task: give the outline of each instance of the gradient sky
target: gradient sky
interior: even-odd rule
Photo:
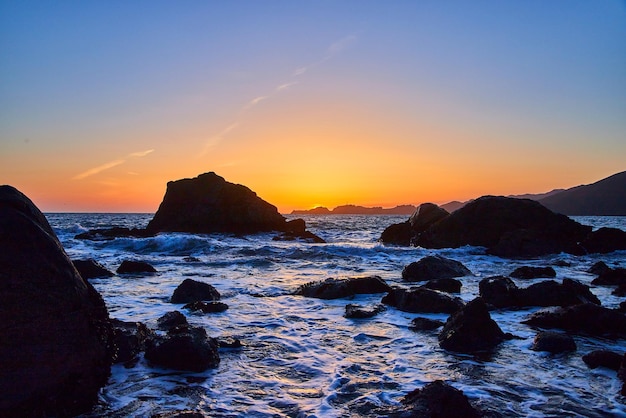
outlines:
[[[45,211],[155,212],[169,181],[214,171],[229,181],[246,185],[283,212],[322,205],[330,207],[348,203],[374,207],[465,200],[487,194],[539,193],[593,182],[626,169],[626,2],[614,0],[338,1],[0,1],[0,184],[13,184]]]

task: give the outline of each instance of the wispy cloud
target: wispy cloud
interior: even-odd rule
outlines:
[[[142,151],[131,153],[126,156],[100,165],[92,168],[81,173],[73,177],[72,176],[72,180],[81,180],[125,163],[129,159],[134,158],[138,158],[143,157],[153,152],[154,148],[149,150]]]

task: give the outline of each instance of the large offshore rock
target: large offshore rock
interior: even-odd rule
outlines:
[[[165,196],[154,217],[147,226],[147,230],[152,233],[161,232],[213,233],[217,232],[236,233],[252,233],[268,231],[286,231],[286,220],[278,211],[276,207],[258,197],[255,192],[242,185],[230,183],[213,172],[209,172],[192,179],[184,179],[168,182]]]
[[[591,231],[591,227],[582,225],[563,215],[554,213],[534,200],[491,196],[484,196],[469,203],[428,228],[417,238],[417,245],[427,248],[453,248],[469,245],[486,247],[490,254],[509,257],[525,257],[564,252],[579,254],[585,251],[578,245]]]
[[[94,288],[80,276],[44,216],[27,197],[11,186],[0,186],[0,328],[2,326],[0,348],[0,416],[71,416],[89,411],[96,401],[99,389],[106,384],[114,352],[113,331],[104,302]]]
[[[404,245],[408,246],[425,230],[430,226],[450,215],[446,210],[432,203],[422,203],[415,211],[407,221],[400,223],[391,225],[384,230],[380,237],[380,241],[386,244]]]

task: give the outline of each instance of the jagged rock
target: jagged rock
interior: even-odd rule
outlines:
[[[380,237],[380,241],[386,244],[391,244],[408,246],[413,243],[422,232],[435,223],[448,216],[449,214],[446,210],[432,203],[422,203],[411,216],[408,221],[391,225],[384,230]]]
[[[225,311],[228,309],[228,305],[224,303],[215,301],[209,302],[198,301],[194,301],[187,304],[183,306],[184,309],[188,309],[192,311],[200,311],[203,313],[217,313]]]
[[[322,299],[333,299],[349,297],[358,294],[372,294],[388,292],[391,288],[378,276],[368,276],[366,277],[339,279],[329,278],[323,281],[317,282],[311,282],[301,286],[296,290],[294,294],[308,297],[312,297]]]
[[[406,417],[445,418],[478,418],[484,415],[481,412],[473,407],[463,392],[455,388],[440,380],[426,384],[422,389],[416,389],[405,396],[402,400],[402,406],[401,410],[390,413],[389,416]]]
[[[149,273],[156,273],[157,271],[153,266],[146,262],[129,260],[124,260],[121,264],[116,271],[119,274]]]
[[[613,269],[609,268],[608,270],[604,270],[598,277],[591,282],[594,285],[622,285],[626,284],[626,268],[617,268]]]
[[[626,250],[626,231],[622,231],[621,229],[613,228],[603,227],[590,233],[580,244],[588,253],[608,253],[619,250]]]
[[[522,266],[515,269],[510,275],[510,277],[521,279],[549,278],[556,277],[556,271],[551,267],[538,267],[526,266]]]
[[[425,284],[421,286],[427,288],[429,289],[437,290],[449,293],[460,293],[462,284],[459,280],[451,278],[442,278],[438,279],[434,279],[430,280]]]
[[[490,254],[509,257],[527,257],[564,252],[579,254],[585,252],[576,244],[583,240],[591,230],[591,226],[584,226],[563,215],[554,213],[534,200],[502,197],[484,196],[467,204],[440,221],[432,225],[421,234],[417,240],[417,245],[427,248],[455,248],[466,245],[486,247]]]
[[[530,317],[522,322],[529,325],[544,328],[558,328],[573,333],[610,338],[622,338],[626,337],[626,315],[616,310],[609,309],[595,304],[587,303],[551,310],[544,310],[533,313]]]
[[[210,284],[189,279],[185,279],[175,290],[171,298],[170,302],[176,304],[183,304],[198,301],[215,301],[219,300],[221,296],[219,292]]]
[[[459,277],[471,275],[471,271],[458,261],[450,259],[438,255],[436,256],[428,256],[424,257],[418,261],[405,266],[402,272],[402,279],[409,282],[426,281],[434,279],[439,279]]]
[[[532,306],[546,307],[551,306],[569,306],[584,303],[600,304],[599,300],[590,290],[588,286],[571,279],[564,279],[561,284],[551,280],[535,283],[526,288],[518,288],[512,280],[502,276],[498,276],[482,279],[479,283],[479,294],[486,303],[496,308],[518,308]]]
[[[439,343],[442,348],[447,350],[465,353],[469,353],[492,350],[494,348],[507,337],[497,324],[491,317],[484,301],[480,298],[476,298],[468,303],[461,309],[449,317],[439,335]]]
[[[531,349],[535,351],[546,351],[555,354],[574,351],[576,350],[576,344],[573,338],[567,334],[551,331],[542,331],[537,334],[533,342]]]
[[[231,183],[211,171],[192,179],[184,179],[168,182],[164,198],[153,218],[149,223],[146,229],[150,232],[176,232],[209,233],[221,232],[232,233],[251,233],[286,230],[286,220],[278,211],[276,207],[260,198],[251,190],[245,186]]]
[[[385,311],[386,308],[382,305],[378,305],[371,309],[364,309],[361,305],[349,304],[345,308],[345,312],[344,317],[348,318],[357,319],[361,319],[370,318],[376,315],[381,312]]]
[[[408,290],[397,288],[392,289],[382,300],[382,303],[394,307],[399,310],[414,313],[452,313],[462,308],[464,304],[460,298],[451,296],[445,293],[421,287]]]
[[[604,367],[618,372],[622,361],[623,355],[607,350],[595,350],[591,352],[582,356],[582,359],[589,368],[594,369],[598,367]]]
[[[610,267],[606,265],[606,263],[602,261],[598,261],[586,271],[592,274],[600,275],[607,271],[611,270],[611,268]]]
[[[92,258],[84,260],[72,260],[73,265],[77,270],[81,276],[85,280],[94,278],[103,277],[109,277],[114,276],[114,274]]]
[[[179,370],[184,370],[198,372],[217,367],[220,361],[217,340],[208,337],[206,332],[203,328],[187,326],[179,326],[169,330],[166,336],[155,338],[152,344],[146,347],[145,358],[154,364],[162,367]]]
[[[441,327],[444,325],[444,322],[427,318],[421,317],[417,317],[412,320],[410,326],[409,324],[409,328],[413,331],[431,331]]]
[[[106,307],[100,295],[76,270],[45,217],[29,199],[15,188],[0,185],[0,321],[2,325],[0,354],[0,416],[72,416],[88,412],[97,400],[99,391],[107,382],[114,353],[113,332]]]
[[[158,318],[157,323],[158,328],[164,330],[168,330],[176,327],[181,326],[189,325],[187,320],[185,316],[181,312],[177,311],[171,311]]]
[[[115,337],[115,345],[117,349],[115,360],[116,363],[127,363],[133,361],[142,352],[146,349],[147,345],[155,336],[154,332],[148,329],[146,325],[140,322],[127,322],[116,319],[111,319]]]

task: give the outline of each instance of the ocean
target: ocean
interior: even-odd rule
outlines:
[[[478,282],[485,277],[510,274],[518,266],[553,266],[557,273],[556,281],[567,277],[589,284],[595,276],[586,272],[598,260],[612,267],[626,265],[626,251],[577,257],[563,253],[528,260],[506,259],[487,255],[481,247],[436,250],[408,247],[384,246],[377,241],[386,226],[407,220],[407,216],[352,216],[348,215],[304,216],[309,230],[326,240],[326,244],[273,241],[271,233],[246,236],[166,233],[149,238],[120,238],[108,241],[76,240],[74,235],[94,228],[123,227],[145,227],[153,214],[71,214],[51,213],[46,215],[71,259],[93,258],[114,272],[123,260],[148,261],[159,272],[151,275],[117,276],[89,280],[104,298],[111,317],[126,321],[139,321],[156,330],[156,320],[171,310],[183,311],[191,325],[204,327],[210,336],[239,338],[243,349],[220,349],[220,366],[201,373],[181,372],[152,366],[142,357],[133,368],[114,364],[108,385],[102,389],[100,402],[93,413],[84,417],[145,417],[190,409],[215,417],[366,417],[372,406],[398,405],[404,394],[440,378],[464,392],[475,406],[508,417],[593,417],[626,416],[625,398],[618,395],[622,384],[613,370],[588,368],[580,357],[595,349],[626,351],[626,341],[576,336],[577,352],[557,356],[529,349],[538,331],[520,322],[540,308],[492,311],[491,316],[503,330],[522,338],[506,341],[489,357],[446,352],[438,346],[437,332],[414,332],[408,328],[412,319],[419,316],[446,321],[447,314],[411,314],[390,307],[371,319],[348,319],[343,316],[347,303],[372,307],[379,304],[383,295],[359,295],[348,299],[322,300],[292,295],[300,284],[327,279],[378,275],[391,285],[410,286],[400,280],[403,267],[427,255],[439,254],[463,263],[474,275],[461,278],[463,285],[460,296],[466,302],[478,296]],[[186,278],[210,283],[220,292],[229,309],[222,313],[204,314],[191,313],[168,301],[175,288]],[[626,217],[574,217],[579,222],[596,227],[609,226],[626,230]],[[611,295],[612,287],[592,287],[592,291],[606,307],[615,308],[624,299]],[[521,288],[543,279],[520,281],[513,279]]]

